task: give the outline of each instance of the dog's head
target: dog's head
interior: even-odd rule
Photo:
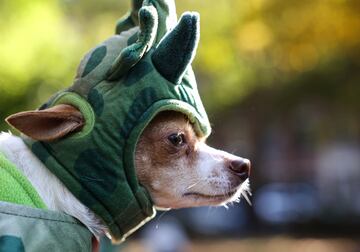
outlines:
[[[242,194],[246,200],[249,192],[248,178],[250,174],[250,164],[249,160],[235,156],[223,151],[217,150],[207,145],[204,138],[199,137],[194,130],[192,125],[186,117],[182,114],[170,111],[166,111],[161,113],[147,126],[138,143],[136,151],[136,169],[137,175],[140,181],[148,190],[157,206],[163,208],[174,208],[189,207],[209,205],[225,205],[230,202],[239,200]]]
[[[211,131],[210,124],[197,89],[197,84],[191,66],[199,40],[199,16],[195,13],[184,13],[177,24],[174,3],[168,0],[135,1],[142,4],[141,8],[130,13],[128,17],[120,21],[117,26],[118,35],[112,36],[89,52],[80,63],[76,77],[71,87],[56,94],[38,110],[19,113],[8,118],[8,122],[23,133],[31,138],[26,141],[34,153],[68,188],[80,201],[95,212],[106,223],[115,240],[123,238],[136,229],[140,224],[154,216],[153,200],[158,207],[173,208],[193,206],[222,204],[238,198],[241,192],[246,191],[247,185],[246,179],[250,168],[247,160],[210,148],[204,141]],[[171,111],[171,116],[164,116],[163,111]]]

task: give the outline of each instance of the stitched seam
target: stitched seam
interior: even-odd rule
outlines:
[[[26,215],[19,214],[15,213],[11,213],[0,210],[0,213],[8,215],[24,217],[26,218],[37,219],[49,221],[58,222],[66,223],[76,225],[83,227],[85,227],[82,224],[74,222],[69,221],[57,220],[40,217],[37,217]]]

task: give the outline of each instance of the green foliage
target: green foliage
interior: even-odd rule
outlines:
[[[72,72],[77,63],[75,58],[80,56],[78,49],[80,45],[78,36],[75,31],[70,29],[64,18],[61,10],[56,1],[35,0],[37,1],[7,1],[1,4],[0,14],[3,18],[0,27],[1,38],[0,47],[0,90],[2,98],[0,102],[1,109],[0,114],[2,118],[12,112],[25,109],[39,104],[44,99],[44,95],[49,95],[54,90],[67,85],[71,80],[72,76]]]
[[[307,93],[310,85],[333,90],[324,92],[324,95],[335,92],[339,99],[359,108],[358,100],[352,98],[354,94],[351,90],[360,79],[356,69],[360,64],[360,14],[360,1],[332,0],[326,1],[318,0],[314,1],[222,0],[217,1],[199,0],[177,0],[178,14],[188,10],[195,10],[201,13],[201,39],[197,56],[194,63],[205,105],[211,113],[218,113],[231,106],[235,105],[259,89],[287,90],[288,86],[295,85],[299,87],[296,94]],[[115,23],[129,8],[131,0],[81,0],[77,1],[45,0],[13,0],[1,2],[0,7],[0,94],[0,117],[3,118],[11,113],[36,107],[57,90],[70,85],[80,59],[87,50],[114,33]],[[335,85],[327,85],[338,69],[342,68],[341,74],[346,75],[346,83],[353,83],[347,90],[341,90],[342,83]],[[310,77],[315,75],[321,75],[321,84]],[[0,129],[5,129],[5,124],[0,124]]]
[[[351,62],[359,66],[360,30],[360,4],[356,1],[333,0],[329,1],[285,1],[277,0],[227,1],[223,0],[210,5],[205,1],[181,1],[185,6],[200,11],[202,20],[201,39],[198,56],[195,61],[199,76],[203,79],[202,83],[205,94],[205,103],[213,112],[220,112],[228,106],[232,106],[258,89],[265,88],[273,89],[284,88],[289,85],[297,85],[300,81],[302,85],[319,85],[326,88],[326,83],[332,80],[334,70],[338,67],[342,68]],[[342,73],[354,82],[359,79],[359,75],[355,69],[351,68]],[[306,77],[314,73],[323,74],[322,83],[317,83]],[[328,89],[341,89],[341,82],[337,87],[329,85]],[[306,88],[298,90],[299,94],[306,92]]]

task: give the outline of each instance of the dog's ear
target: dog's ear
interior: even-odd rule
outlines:
[[[76,108],[70,105],[62,104],[50,108],[42,110],[20,112],[10,116],[6,118],[6,122],[24,134],[33,139],[43,141],[53,141],[61,138],[73,132],[79,131],[83,126],[85,121],[80,111]]]

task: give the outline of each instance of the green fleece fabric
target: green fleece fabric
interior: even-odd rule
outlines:
[[[1,152],[0,155],[0,201],[9,202],[28,206],[36,208],[46,209],[46,206],[36,191],[26,177],[16,168],[14,164],[9,161]]]
[[[144,187],[137,181],[134,165],[134,159],[136,144],[143,130],[155,115],[162,111],[169,110],[183,112],[194,125],[196,131],[199,136],[208,136],[212,130],[198,93],[196,80],[190,64],[193,60],[199,39],[199,16],[195,13],[184,13],[176,25],[175,3],[171,0],[144,0],[141,5],[139,1],[133,2],[134,9],[116,25],[118,34],[111,37],[90,51],[80,63],[76,77],[71,87],[56,94],[39,109],[45,109],[58,104],[69,104],[78,108],[84,115],[86,122],[82,131],[53,142],[43,142],[24,139],[33,152],[63,183],[79,200],[99,216],[109,229],[113,242],[120,242],[155,215],[155,209],[150,196]],[[138,24],[138,29],[128,29]]]

